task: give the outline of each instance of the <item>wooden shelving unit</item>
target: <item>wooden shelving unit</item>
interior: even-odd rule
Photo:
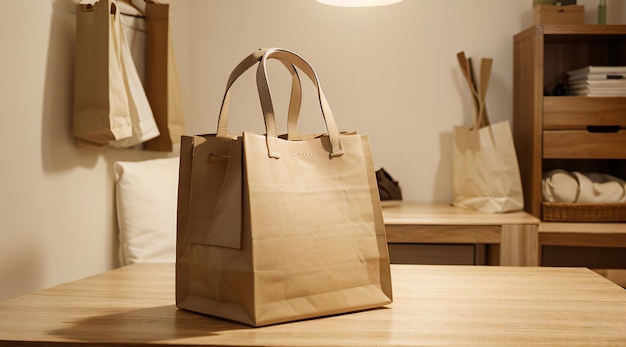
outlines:
[[[626,25],[535,25],[514,36],[514,111],[513,130],[524,193],[525,211],[542,220],[542,173],[552,169],[587,172],[603,172],[626,180],[626,97],[545,96],[560,82],[566,82],[566,71],[591,65],[604,66],[626,66]],[[626,223],[549,223],[542,221],[539,227],[539,264],[561,266],[583,266],[607,268],[624,268],[626,251]],[[590,252],[586,259],[580,252],[581,246]],[[599,270],[608,277],[614,270]]]
[[[626,97],[543,96],[545,91],[551,91],[558,82],[566,82],[566,71],[590,65],[626,65],[626,25],[535,25],[514,36],[514,114],[513,129],[525,197],[525,211],[541,219],[542,185],[542,172],[552,169],[604,172],[626,179]]]

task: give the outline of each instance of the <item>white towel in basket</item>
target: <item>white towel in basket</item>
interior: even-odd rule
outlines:
[[[564,170],[558,169],[544,173],[543,178],[543,200],[547,202],[568,203],[589,203],[593,204],[614,203],[621,203],[626,202],[626,183],[625,181],[611,175],[603,173],[594,173],[568,172]]]

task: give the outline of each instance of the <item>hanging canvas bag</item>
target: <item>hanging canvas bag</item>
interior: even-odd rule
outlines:
[[[454,128],[453,141],[453,184],[454,196],[453,205],[477,210],[485,212],[505,212],[523,210],[523,195],[520,174],[511,130],[508,120],[491,125],[487,115],[485,103],[485,98],[491,72],[492,59],[481,59],[480,83],[477,87],[473,79],[470,62],[463,53],[459,53],[458,58],[461,69],[468,85],[474,101],[474,121],[471,128],[459,126]]]
[[[178,144],[185,130],[185,121],[182,96],[171,36],[169,4],[164,4],[157,0],[147,0],[145,8],[147,29],[146,54],[146,91],[152,107],[160,135],[146,143],[145,148],[149,150],[172,152],[174,144]]]
[[[114,0],[101,0],[92,4],[77,3],[75,67],[74,76],[74,95],[73,134],[77,142],[97,146],[106,146],[110,141],[126,138],[132,136],[132,125],[128,98],[124,81],[121,49],[114,35],[116,24],[119,20],[119,10]]]
[[[145,81],[146,40],[146,31],[145,7],[144,0],[137,2],[143,6],[140,7],[135,4],[136,0],[132,2],[128,0],[124,1],[117,0],[122,14],[121,18],[122,29],[132,56],[137,71],[142,82]]]
[[[111,147],[122,148],[126,148],[138,145],[156,137],[160,135],[154,115],[132,55],[128,41],[120,20],[116,20],[113,33],[121,53],[121,61],[124,85],[127,95],[132,128],[132,135],[126,138],[108,142]]]
[[[219,117],[217,134],[182,137],[179,186],[176,276],[176,301],[178,307],[255,326],[260,326],[373,308],[390,303],[392,298],[388,252],[377,185],[367,135],[340,133],[315,73],[308,63],[293,52],[281,49],[268,49],[261,57],[257,72],[257,81],[266,128],[264,135],[245,132],[237,137],[227,133],[228,111],[231,84],[264,52],[258,52],[245,59],[236,67],[228,81]],[[268,59],[277,59],[295,65],[312,80],[316,88],[328,133],[318,137],[300,135],[295,141],[278,137],[265,67]]]

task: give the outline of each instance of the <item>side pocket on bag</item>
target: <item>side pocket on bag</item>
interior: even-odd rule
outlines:
[[[190,206],[186,238],[191,242],[207,245],[237,249],[241,248],[241,218],[242,166],[242,141],[218,138],[214,136],[206,137],[195,136],[194,140],[193,157],[191,172],[191,183]]]

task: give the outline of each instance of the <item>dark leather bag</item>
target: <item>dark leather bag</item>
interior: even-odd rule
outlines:
[[[383,168],[376,171],[376,176],[380,197],[381,200],[402,200],[402,193],[398,181],[394,180],[390,174]]]

